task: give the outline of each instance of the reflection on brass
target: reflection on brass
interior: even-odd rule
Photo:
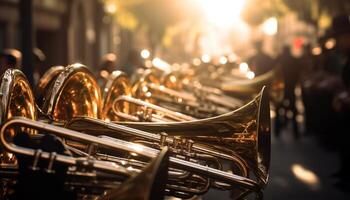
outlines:
[[[1,140],[7,150],[18,153],[30,156],[34,156],[35,152],[34,150],[30,150],[23,148],[17,148],[13,145],[6,144],[5,132],[9,127],[16,126],[27,127],[31,129],[40,130],[54,135],[88,144],[98,145],[100,147],[107,148],[114,152],[118,152],[122,151],[127,152],[132,152],[145,157],[152,158],[158,157],[160,151],[156,149],[114,138],[102,138],[59,127],[41,122],[34,121],[20,117],[14,117],[8,121],[2,126],[0,134]],[[188,171],[192,173],[219,181],[218,184],[228,184],[229,188],[237,187],[240,188],[255,192],[258,198],[262,197],[261,187],[257,183],[250,179],[230,173],[199,164],[174,157],[169,157],[170,167],[173,167]],[[96,167],[110,171],[119,171],[123,169],[116,169],[116,165],[106,165],[105,162],[96,160]],[[69,163],[74,164],[76,159],[65,156],[57,156],[57,160],[69,164]],[[191,188],[176,188],[192,192]],[[42,153],[42,157],[47,158],[49,157],[48,153]],[[128,129],[131,131],[137,132],[137,130]],[[175,185],[170,185],[171,189]]]
[[[35,101],[34,96],[27,80],[24,74],[20,71],[16,69],[9,69],[4,72],[1,78],[0,93],[1,91],[0,114],[0,124],[3,124],[6,120],[16,116],[22,116],[36,121],[36,114]],[[0,157],[0,163],[12,163],[17,162],[15,158],[12,154],[4,152],[1,148]],[[13,129],[11,132],[13,137],[14,134]]]
[[[203,118],[215,116],[226,113],[243,105],[242,101],[232,97],[225,95],[214,88],[204,86],[198,83],[196,84],[190,83],[188,79],[181,79],[183,80],[176,79],[174,75],[165,74],[165,75],[158,77],[154,71],[146,70],[140,77],[138,81],[133,86],[133,97],[152,103],[165,108],[197,118]],[[187,87],[187,90],[183,89]]]
[[[141,200],[164,199],[165,193],[166,184],[168,175],[169,159],[169,155],[168,148],[163,148],[158,157],[152,162],[139,174],[128,180],[121,185],[121,187],[111,191],[109,191],[101,197],[100,196],[101,200],[117,199],[122,200],[130,200],[128,199]]]
[[[270,157],[270,117],[269,102],[267,94],[262,90],[260,94],[253,100],[237,110],[216,117],[182,122],[162,122],[158,123],[152,122],[116,122],[119,124],[145,131],[132,131],[123,127],[109,123],[89,118],[76,118],[70,121],[66,126],[72,129],[80,131],[84,131],[90,134],[98,134],[102,132],[112,137],[125,136],[140,138],[160,143],[161,139],[159,135],[153,134],[164,132],[171,136],[177,136],[199,142],[193,146],[194,150],[224,159],[231,158],[237,156],[243,158],[248,168],[256,175],[262,185],[266,184],[268,180],[268,173]],[[172,139],[168,138],[172,143]]]
[[[66,121],[74,117],[83,116],[96,117],[100,117],[101,99],[100,89],[95,79],[88,69],[84,66],[80,64],[74,64],[65,68],[65,70],[61,73],[60,73],[51,86],[45,98],[45,101],[43,105],[43,112],[47,115],[52,116],[52,119],[56,121]]]
[[[61,66],[54,66],[52,67],[44,73],[44,74],[40,79],[35,89],[35,94],[38,105],[41,107],[44,100],[45,93],[47,93],[49,88],[49,87],[52,83],[63,70],[64,72],[65,67]]]
[[[139,173],[133,176],[131,171],[129,169],[111,162],[96,160],[89,156],[85,158],[80,157],[76,158],[71,156],[56,154],[52,158],[52,153],[25,147],[21,147],[7,141],[5,134],[7,129],[18,126],[48,132],[46,133],[56,134],[64,138],[66,137],[72,139],[80,139],[80,141],[86,140],[91,142],[94,141],[93,137],[82,134],[51,125],[40,122],[33,121],[25,118],[14,117],[2,125],[0,134],[1,142],[7,151],[19,155],[25,155],[37,160],[36,156],[40,156],[40,159],[45,159],[50,161],[48,162],[57,162],[65,164],[69,166],[74,166],[83,161],[90,162],[93,169],[112,173],[123,179],[116,181],[123,181],[127,178],[129,178],[118,187],[107,191],[99,199],[114,199],[118,197],[117,199],[133,199],[137,200],[152,199],[163,199],[165,194],[165,188],[167,180],[169,160],[169,153],[167,148],[165,148],[157,154],[153,155],[153,160]],[[123,144],[130,149],[130,145]],[[97,142],[100,138],[95,138]],[[123,148],[121,143],[119,148]],[[77,172],[81,174],[85,172]]]
[[[260,90],[261,86],[267,86],[270,95],[272,100],[276,102],[281,102],[283,98],[284,92],[284,84],[283,75],[281,69],[277,68],[275,69],[270,71],[266,73],[256,77],[253,79],[237,80],[231,81],[227,81],[220,84],[220,89],[225,92],[238,94],[239,95],[250,94],[255,93]]]
[[[168,169],[169,178],[166,183],[167,194],[183,198],[187,198],[207,192],[209,188],[228,190],[240,190],[235,197],[242,198],[253,191],[258,198],[262,198],[262,190],[268,182],[270,154],[270,116],[269,99],[265,88],[258,92],[259,85],[270,84],[271,75],[246,84],[251,95],[257,94],[252,100],[244,104],[245,100],[228,97],[219,89],[202,85],[187,79],[182,79],[174,74],[159,74],[147,69],[132,86],[124,73],[118,71],[111,73],[102,92],[95,79],[86,67],[80,64],[74,64],[63,69],[59,67],[47,74],[46,82],[44,100],[42,111],[55,124],[65,124],[66,128],[59,127],[36,121],[34,98],[26,81],[18,70],[15,74],[24,80],[18,79],[11,84],[6,83],[11,79],[2,79],[1,90],[7,97],[2,96],[1,119],[2,129],[1,142],[5,143],[4,130],[10,127],[25,127],[49,132],[65,139],[67,146],[77,154],[94,158],[100,170],[114,171],[114,167],[104,162],[122,165],[121,169],[140,172],[150,160],[156,158],[162,149],[168,148],[171,155],[169,159],[171,168]],[[127,184],[124,189],[107,192],[105,199],[130,193]],[[144,181],[153,182],[145,174],[155,172],[149,169],[139,174]],[[74,164],[75,158],[58,157],[59,160],[67,164]],[[141,196],[152,196],[152,186],[140,192]],[[226,172],[223,168],[224,163],[230,163],[233,172]],[[18,153],[34,156],[34,150],[22,151]],[[123,168],[125,163],[129,163],[130,169]],[[140,190],[132,182],[130,187]],[[5,148],[15,152],[11,145]],[[30,119],[17,118],[14,116],[23,116]],[[7,122],[3,121],[15,117]],[[129,191],[121,194],[120,191]],[[95,152],[95,147],[100,150]]]
[[[270,157],[270,114],[269,101],[266,93],[263,89],[260,94],[252,101],[240,108],[234,111],[215,117],[199,120],[184,122],[162,123],[146,123],[124,122],[119,122],[117,123],[131,127],[156,133],[165,132],[169,135],[179,135],[186,138],[206,143],[214,149],[221,150],[225,152],[234,152],[244,158],[248,164],[261,181],[266,185],[268,178],[268,173]]]

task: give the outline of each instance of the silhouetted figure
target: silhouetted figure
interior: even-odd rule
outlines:
[[[305,130],[306,128],[305,134],[308,134],[312,132],[312,121],[313,115],[312,117],[313,112],[314,104],[312,96],[310,94],[310,86],[316,82],[317,80],[310,78],[318,75],[316,73],[318,69],[317,63],[319,55],[316,55],[312,54],[312,48],[311,44],[308,44],[303,46],[303,54],[300,58],[301,71],[300,78],[301,82],[302,98],[305,110],[304,115],[305,113]]]
[[[274,60],[268,55],[263,51],[262,47],[262,43],[263,42],[259,41],[255,43],[256,54],[248,59],[248,63],[253,72],[257,75],[260,75],[265,73],[268,72],[273,69],[274,65]]]
[[[131,76],[137,68],[142,67],[144,65],[140,55],[138,51],[134,49],[131,49],[127,57],[125,68],[123,69],[125,73]]]
[[[45,55],[43,51],[38,48],[34,48],[33,50],[34,56],[34,72],[33,76],[34,80],[34,85],[37,85],[40,79],[47,70],[48,70],[48,66],[45,65],[46,56]]]
[[[116,54],[112,53],[108,53],[103,56],[101,62],[100,67],[97,73],[97,79],[100,86],[104,86],[109,76],[113,71],[117,70],[117,58]]]
[[[100,69],[101,70],[105,70],[109,73],[111,73],[116,70],[117,70],[117,58],[116,54],[112,53],[107,53],[109,54],[104,55],[101,62]]]
[[[340,178],[340,181],[336,183],[336,186],[344,191],[349,192],[350,186],[350,159],[349,142],[347,139],[350,132],[349,122],[350,116],[350,15],[343,15],[334,18],[332,22],[332,29],[331,36],[336,39],[336,48],[339,53],[346,59],[346,63],[342,70],[342,79],[345,87],[345,91],[337,95],[334,99],[333,103],[333,107],[337,117],[337,125],[333,128],[335,128],[334,136],[333,137],[337,138],[337,142],[338,152],[340,157],[341,165],[339,171],[335,175]]]
[[[276,136],[279,136],[282,124],[281,121],[281,117],[279,114],[281,110],[285,110],[285,115],[289,115],[290,112],[292,115],[293,132],[296,139],[299,135],[299,131],[296,119],[297,111],[295,104],[296,97],[294,91],[297,84],[299,80],[300,72],[300,65],[297,59],[293,57],[288,46],[284,46],[282,53],[276,58],[276,67],[281,68],[282,70],[285,82],[284,99],[282,105],[277,106],[276,113],[275,128]],[[287,123],[286,116],[282,116],[285,120]]]

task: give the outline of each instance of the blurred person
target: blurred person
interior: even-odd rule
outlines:
[[[336,142],[329,138],[329,134],[332,134],[337,123],[334,111],[332,107],[332,103],[335,96],[336,95],[343,90],[343,84],[340,76],[341,70],[345,64],[342,58],[334,44],[335,44],[333,36],[330,34],[331,30],[328,30],[325,35],[318,39],[319,47],[314,48],[314,68],[308,72],[303,72],[302,81],[302,94],[305,111],[305,123],[306,133],[313,133],[317,134],[317,138],[322,142],[323,146],[330,150],[336,148]]]
[[[33,75],[34,81],[34,85],[37,85],[40,79],[43,75],[48,69],[47,65],[46,67],[45,64],[46,56],[42,50],[38,48],[34,48],[33,50],[34,58],[34,70]]]
[[[108,73],[112,73],[113,71],[117,70],[117,58],[116,54],[112,53],[107,53],[109,54],[104,55],[101,62],[100,69],[100,70],[104,70],[108,72]]]
[[[282,71],[285,83],[284,98],[281,104],[277,106],[276,111],[275,129],[276,137],[280,136],[280,132],[283,125],[281,121],[281,117],[279,113],[283,110],[285,111],[285,115],[291,115],[293,127],[293,133],[295,138],[298,138],[299,134],[298,124],[296,120],[297,110],[295,104],[296,97],[295,96],[295,88],[299,80],[300,72],[300,65],[295,57],[291,53],[289,46],[284,46],[282,52],[276,59],[276,67],[280,68]],[[284,122],[287,122],[286,116],[281,116],[284,118]]]
[[[125,67],[123,69],[125,73],[129,76],[131,76],[137,68],[144,66],[143,61],[138,51],[134,49],[132,49],[128,54]]]
[[[300,60],[301,70],[300,78],[302,94],[302,100],[304,105],[305,113],[304,111],[305,117],[305,134],[313,133],[312,132],[312,122],[314,110],[313,110],[315,106],[311,95],[310,94],[310,86],[315,84],[317,81],[318,76],[317,72],[319,68],[318,67],[318,61],[320,56],[318,55],[314,55],[312,52],[312,46],[311,44],[307,44],[303,46],[303,53],[299,60]]]
[[[268,72],[273,69],[274,65],[274,60],[268,55],[263,51],[263,45],[262,41],[257,41],[254,45],[256,52],[256,54],[249,58],[248,59],[248,63],[252,70],[253,72],[254,70],[255,75],[260,75],[265,73]]]
[[[107,53],[109,54],[105,54],[102,58],[99,70],[97,76],[97,80],[100,86],[102,86],[106,83],[109,76],[113,71],[117,70],[117,58],[116,54],[112,53]]]
[[[333,108],[336,114],[335,113],[337,124],[334,128],[334,132],[332,135],[336,143],[337,151],[339,155],[340,161],[340,167],[338,171],[333,175],[338,178],[340,179],[336,184],[337,187],[345,191],[349,191],[350,187],[350,170],[349,172],[350,164],[350,153],[348,149],[348,145],[349,141],[345,138],[348,138],[346,134],[350,132],[349,124],[350,114],[350,75],[348,72],[344,72],[344,82],[346,90],[336,96],[333,101]],[[350,68],[350,62],[347,67]]]
[[[304,77],[308,75],[308,73],[315,71],[317,66],[316,65],[316,56],[312,54],[312,45],[310,44],[305,44],[303,47],[303,53],[301,57],[299,58],[300,62],[301,66],[302,64],[301,71],[301,77]]]
[[[4,49],[0,54],[0,75],[2,75],[7,69],[12,68],[16,68],[20,69],[21,64],[22,60],[22,56],[21,52],[15,49]]]
[[[348,149],[348,145],[349,141],[345,139],[350,131],[348,123],[350,118],[350,15],[340,15],[342,16],[335,17],[332,22],[331,36],[335,37],[336,43],[336,48],[339,53],[346,59],[346,63],[342,69],[342,74],[341,74],[345,90],[334,98],[333,107],[337,117],[337,124],[335,132],[336,136],[338,136],[337,144],[339,156],[340,156],[341,164],[339,171],[335,175],[341,179],[336,184],[336,186],[344,191],[349,192],[350,186],[350,153]]]

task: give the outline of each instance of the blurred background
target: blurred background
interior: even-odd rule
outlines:
[[[281,104],[274,105],[271,113],[273,120],[272,156],[270,181],[265,192],[265,199],[350,199],[348,139],[350,116],[349,78],[350,34],[350,1],[345,0],[160,0],[0,0],[0,49],[1,73],[5,72],[7,65],[21,68],[34,86],[46,70],[55,65],[65,65],[77,62],[83,63],[100,77],[115,70],[122,70],[131,75],[138,67],[150,65],[184,67],[191,65],[199,66],[206,62],[215,66],[236,63],[243,71],[248,67],[252,73],[247,73],[247,77],[251,79],[276,67],[282,67],[285,79],[285,97]],[[229,193],[211,191],[202,199],[229,199]]]

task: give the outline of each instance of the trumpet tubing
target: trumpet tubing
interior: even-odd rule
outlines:
[[[56,155],[54,160],[69,166],[74,166],[81,162],[81,158],[92,160],[94,169],[117,174],[125,179],[130,178],[117,190],[111,190],[100,198],[105,199],[117,197],[128,197],[123,195],[130,193],[130,189],[143,190],[133,183],[139,181],[151,184],[139,197],[136,193],[135,199],[149,198],[158,192],[163,197],[165,193],[178,197],[187,198],[205,193],[210,187],[227,190],[239,190],[236,197],[241,198],[253,191],[258,198],[262,198],[262,190],[268,183],[270,155],[270,115],[269,98],[264,87],[258,92],[259,85],[271,83],[271,74],[267,74],[254,82],[242,81],[243,93],[258,93],[250,102],[224,95],[225,85],[218,89],[192,82],[185,75],[182,81],[175,74],[158,71],[146,70],[135,84],[131,85],[127,76],[120,71],[111,73],[102,92],[95,79],[86,67],[80,64],[73,64],[65,68],[57,67],[48,72],[39,83],[38,95],[43,97],[42,110],[37,109],[33,95],[24,75],[19,70],[7,70],[1,80],[1,100],[0,120],[1,128],[0,137],[2,146],[5,150],[18,155],[24,155],[38,159],[52,160],[52,153],[18,146],[8,141],[19,131],[38,133],[35,137],[40,137],[43,132],[62,138],[65,145],[76,156]],[[158,170],[162,177],[169,176],[165,183],[155,184]],[[36,121],[38,111],[52,124]],[[1,151],[1,163],[8,163],[8,152]],[[231,163],[232,172],[223,171],[224,163]],[[236,90],[230,84],[229,91]],[[135,172],[138,176],[130,179]],[[153,174],[150,178],[146,173]],[[12,164],[17,160],[12,159]]]
[[[160,150],[153,149],[148,147],[125,141],[114,138],[112,139],[102,139],[98,137],[82,133],[68,129],[24,118],[15,117],[4,123],[2,127],[1,126],[0,137],[1,141],[7,149],[11,150],[13,146],[7,143],[5,135],[6,131],[13,126],[22,127],[26,127],[32,129],[44,131],[48,132],[57,136],[70,139],[84,143],[92,144],[111,149],[111,150],[120,151],[133,152],[149,158],[155,158],[159,154]],[[262,196],[261,189],[259,185],[250,179],[227,172],[216,169],[173,157],[169,157],[170,167],[178,168],[209,178],[244,189],[248,189],[255,192],[259,198]],[[26,152],[22,153],[26,155]]]

